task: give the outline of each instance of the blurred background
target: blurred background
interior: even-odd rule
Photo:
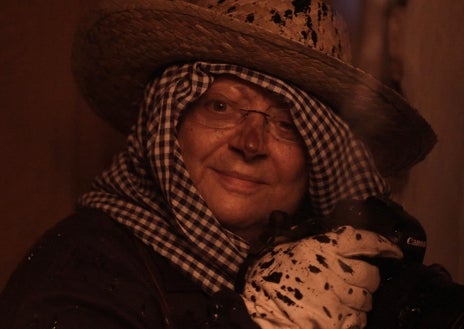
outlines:
[[[0,124],[0,289],[33,242],[48,228],[72,212],[77,197],[88,188],[94,176],[110,163],[113,155],[124,145],[124,137],[96,116],[87,106],[76,90],[70,70],[70,55],[73,32],[79,15],[87,9],[92,0],[3,0],[0,5],[0,99],[3,115]],[[398,178],[395,197],[411,214],[420,219],[427,232],[429,242],[425,263],[442,263],[451,273],[456,281],[464,282],[464,46],[462,18],[464,14],[464,2],[457,0],[338,0],[334,3],[345,15],[352,33],[354,63],[401,91],[432,125],[439,137],[439,142],[426,160],[418,165],[406,176]]]

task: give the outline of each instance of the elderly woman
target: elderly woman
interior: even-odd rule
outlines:
[[[303,319],[290,316],[275,302],[273,307],[258,303],[249,284],[243,296],[233,292],[240,268],[251,246],[258,241],[274,211],[285,212],[295,224],[310,217],[328,215],[340,199],[364,199],[370,196],[388,196],[388,187],[382,175],[390,175],[406,169],[422,159],[434,144],[435,137],[429,125],[397,94],[349,64],[349,50],[343,22],[327,1],[161,1],[116,1],[105,2],[84,21],[76,38],[74,57],[74,69],[78,83],[90,104],[116,127],[129,134],[127,147],[95,182],[91,191],[82,196],[75,214],[61,222],[41,239],[12,277],[2,296],[0,312],[11,328],[257,328],[257,323],[264,328],[345,328],[364,327],[379,274],[374,266],[353,256],[402,256],[398,248],[375,233],[347,227],[329,233],[333,246],[327,249],[325,241],[313,238],[303,251],[325,265],[324,281],[302,278],[309,285],[320,285],[304,300],[312,300]],[[317,257],[323,250],[325,259]]]

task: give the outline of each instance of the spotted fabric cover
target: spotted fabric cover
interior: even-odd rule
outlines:
[[[342,226],[334,231],[279,245],[275,247],[256,262],[248,271],[243,294],[246,305],[253,319],[264,329],[283,328],[294,329],[337,329],[364,328],[366,324],[366,312],[370,311],[372,306],[372,294],[378,287],[380,280],[378,268],[359,258],[380,256],[398,258],[402,256],[401,250],[387,239],[376,233],[363,230],[357,230],[350,226]]]
[[[112,165],[95,180],[91,191],[81,197],[79,205],[101,210],[117,221],[130,228],[136,236],[183,271],[209,293],[225,288],[232,288],[240,265],[246,256],[249,247],[248,243],[221,226],[195,188],[184,165],[177,137],[179,118],[184,110],[204,93],[217,75],[231,74],[283,96],[292,104],[291,113],[295,124],[305,143],[307,150],[309,178],[308,187],[308,201],[314,214],[328,214],[340,198],[360,198],[387,193],[387,187],[377,171],[363,144],[353,136],[346,124],[326,106],[310,95],[276,78],[236,65],[197,62],[169,67],[147,87],[145,100],[137,122],[128,138],[127,148],[116,157]]]

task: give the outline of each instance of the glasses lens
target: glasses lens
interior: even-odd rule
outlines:
[[[292,121],[284,120],[275,117],[269,119],[269,129],[271,134],[278,139],[293,142],[298,142],[300,139],[299,134],[295,126]]]
[[[198,122],[208,127],[215,128],[228,128],[233,127],[241,121],[243,116],[238,105],[229,101],[224,100],[217,98],[206,98],[201,100],[194,106],[193,110],[194,116]]]
[[[222,129],[234,127],[244,121],[246,117],[252,113],[260,114],[265,117],[267,125],[267,131],[276,139],[288,142],[299,142],[300,139],[299,134],[293,122],[288,109],[284,108],[271,107],[265,112],[254,110],[248,110],[245,106],[227,99],[219,97],[205,97],[195,104],[192,110],[196,121],[206,127]]]

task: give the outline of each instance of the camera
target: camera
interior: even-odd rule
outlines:
[[[464,329],[464,286],[454,282],[444,267],[437,264],[427,266],[423,264],[426,248],[426,234],[420,222],[408,213],[399,205],[391,200],[379,197],[370,197],[364,200],[342,200],[335,207],[331,214],[325,217],[311,217],[304,214],[299,217],[291,218],[285,213],[277,211],[271,214],[268,227],[257,244],[251,247],[250,257],[245,263],[236,285],[237,291],[241,291],[244,284],[243,277],[248,264],[278,244],[324,233],[343,225],[349,225],[355,228],[376,232],[387,238],[404,252],[402,260],[380,257],[363,259],[379,267],[381,278],[381,284],[373,296],[373,308],[368,314],[367,329]]]
[[[427,266],[423,264],[426,247],[426,235],[419,221],[404,211],[402,207],[390,200],[374,197],[370,197],[363,201],[349,200],[341,201],[328,219],[331,226],[348,225],[376,232],[384,236],[401,248],[404,256],[402,260],[382,259],[367,260],[378,266],[381,274],[381,285],[373,296],[373,309],[368,314],[368,329],[464,329],[464,286],[454,282],[445,268],[437,264]]]

